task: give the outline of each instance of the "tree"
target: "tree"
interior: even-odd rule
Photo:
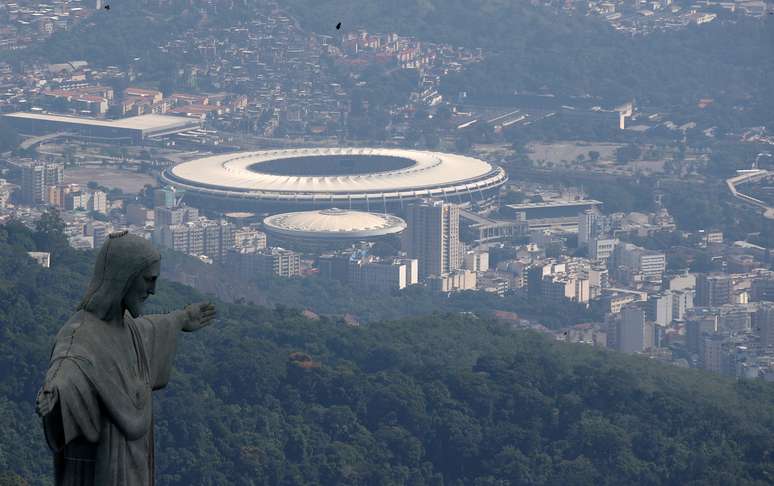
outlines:
[[[637,160],[641,154],[641,150],[636,145],[632,144],[628,144],[616,150],[616,162],[620,165],[624,165],[630,162]]]
[[[122,190],[119,188],[111,188],[108,192],[108,199],[112,201],[120,199],[122,199],[124,195]]]
[[[438,122],[439,126],[443,128],[448,125],[453,115],[451,110],[448,105],[443,105],[437,109],[434,116],[434,120]]]
[[[589,151],[588,154],[589,158],[591,161],[592,162],[596,162],[598,161],[600,157],[600,153],[597,151]]]
[[[526,195],[523,192],[515,190],[508,190],[502,195],[501,200],[502,204],[521,204],[526,199]]]
[[[471,149],[472,145],[472,139],[464,133],[456,137],[455,142],[455,148],[457,152],[466,153]]]
[[[438,148],[440,144],[440,138],[436,131],[432,129],[428,129],[423,132],[423,136],[425,143],[426,148],[433,150]]]
[[[56,209],[50,208],[44,212],[36,223],[36,229],[33,238],[39,251],[50,252],[58,256],[63,251],[69,247],[69,243],[64,233],[65,225]]]

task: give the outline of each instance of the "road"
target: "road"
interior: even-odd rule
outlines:
[[[750,205],[760,210],[765,218],[774,220],[774,207],[769,206],[760,200],[738,191],[738,186],[770,177],[774,176],[774,173],[764,170],[756,169],[754,170],[745,171],[738,175],[726,180],[726,184],[733,197],[738,199],[748,205]]]

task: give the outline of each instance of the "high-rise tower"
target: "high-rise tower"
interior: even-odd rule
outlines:
[[[407,228],[403,241],[403,246],[409,257],[419,259],[419,278],[425,278],[431,275],[439,275],[459,269],[462,264],[463,252],[459,237],[459,207],[442,201],[424,200],[424,201],[410,205],[407,212]]]

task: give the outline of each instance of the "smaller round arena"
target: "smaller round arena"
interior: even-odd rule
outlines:
[[[387,214],[330,208],[321,210],[284,213],[270,216],[263,220],[264,225],[270,244],[303,250],[344,248],[360,241],[375,241],[399,234],[406,228],[406,224],[401,218]]]

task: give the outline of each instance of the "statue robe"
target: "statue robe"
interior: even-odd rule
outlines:
[[[176,347],[176,337],[179,330],[179,320],[184,319],[184,311],[133,318],[126,312],[122,325],[105,323],[92,314],[81,310],[71,317],[57,335],[46,377],[46,386],[57,388],[59,398],[56,406],[43,420],[46,439],[54,454],[55,484],[61,486],[146,486],[154,484],[154,448],[151,391],[165,387],[168,382]]]

